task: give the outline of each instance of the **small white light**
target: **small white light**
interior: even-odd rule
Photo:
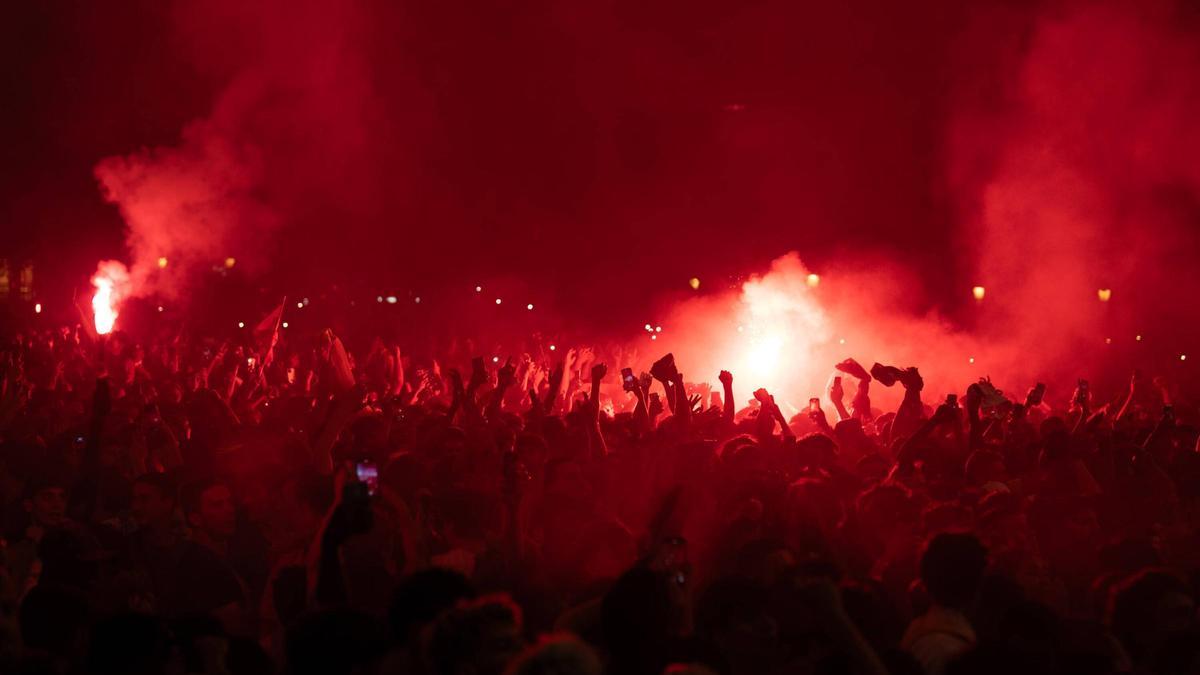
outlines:
[[[304,307],[304,303],[302,302],[297,302],[297,309],[301,309]]]
[[[499,305],[502,303],[502,299],[500,298],[496,298],[495,303],[495,304]]]
[[[974,357],[969,357],[969,363],[973,364],[975,361]]]
[[[397,301],[397,297],[395,296],[387,296],[385,301],[389,304],[395,304]]]
[[[532,303],[528,303],[530,304],[527,304],[527,310],[532,310],[534,309],[534,305]]]
[[[1105,343],[1108,344],[1112,344],[1112,339],[1111,337],[1107,337],[1106,339],[1105,337]]]
[[[414,301],[416,304],[420,304],[421,302],[421,298],[420,296],[416,296],[414,299]]]
[[[1143,338],[1143,336],[1139,334],[1135,336],[1135,340],[1140,342]]]
[[[494,364],[495,363],[498,363],[499,359],[499,357],[498,356],[494,356],[492,360]]]
[[[651,334],[650,338],[652,339],[650,340],[655,340],[657,339],[657,335],[653,334]]]
[[[737,332],[741,333],[744,332],[744,327],[740,325],[737,328]]]
[[[40,314],[42,311],[42,307],[41,303],[35,303],[34,309],[35,313]]]
[[[841,338],[840,340],[839,338],[839,344],[844,345],[846,342],[845,338]]]
[[[653,330],[652,329],[652,325],[648,323],[644,325],[644,330],[648,332]]]
[[[1185,354],[1181,354],[1180,357],[1180,361],[1186,361],[1187,357],[1187,355]]]
[[[655,330],[656,333],[658,333],[662,332],[662,327],[660,326],[656,326],[654,330]]]
[[[164,307],[161,305],[157,306],[157,312],[162,312],[164,311]]]
[[[289,325],[288,322],[282,322],[281,326],[286,329]]]
[[[482,291],[482,286],[478,285],[474,288],[477,293]]]
[[[553,344],[552,343],[549,347],[550,351],[554,351],[556,350],[556,346]]]
[[[384,302],[384,300],[383,296],[377,296],[377,302],[380,303]]]
[[[820,282],[820,275],[813,273],[807,274],[806,281],[807,285],[814,288],[818,286]]]
[[[244,328],[245,326],[244,322],[238,322],[238,327],[240,328]]]

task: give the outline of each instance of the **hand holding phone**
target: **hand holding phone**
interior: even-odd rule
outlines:
[[[636,376],[634,374],[632,369],[627,367],[621,370],[622,382],[622,386],[625,391],[636,391],[638,383]]]
[[[378,470],[376,465],[373,461],[367,460],[363,460],[355,463],[355,474],[358,482],[365,485],[368,496],[374,496],[378,488]]]

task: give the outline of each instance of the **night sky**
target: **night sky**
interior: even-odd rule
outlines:
[[[547,3],[437,2],[363,3],[331,20],[355,24],[349,37],[371,112],[336,121],[361,126],[371,146],[326,182],[311,175],[281,178],[272,187],[285,212],[264,273],[289,278],[295,265],[333,280],[363,266],[378,283],[453,278],[465,269],[555,282],[588,305],[629,306],[697,275],[713,280],[760,269],[775,256],[797,249],[810,264],[860,248],[902,252],[939,265],[920,276],[932,288],[963,271],[945,263],[956,245],[949,226],[953,208],[940,185],[944,119],[962,74],[952,60],[968,21],[959,3],[898,3],[680,2]],[[28,2],[12,9],[13,38],[4,42],[10,104],[3,107],[2,245],[12,258],[32,257],[50,276],[85,277],[98,257],[123,255],[122,217],[102,196],[92,170],[102,158],[178,143],[185,124],[211,114],[216,97],[265,49],[302,50],[320,2],[295,12],[284,2],[245,12],[232,3],[146,2]],[[331,133],[318,125],[270,139],[267,152],[299,135]],[[374,184],[361,194],[345,187],[347,172]],[[287,112],[273,108],[262,124],[286,125]],[[988,63],[977,63],[973,75],[1004,76]],[[292,190],[316,193],[299,201]],[[306,35],[295,42],[271,36]]]
[[[85,284],[98,259],[116,257],[144,270],[159,254],[172,256],[171,279],[146,283],[146,292],[178,294],[225,256],[236,256],[241,274],[264,290],[309,292],[336,284],[357,289],[454,295],[480,282],[518,288],[548,310],[580,324],[637,323],[649,308],[688,294],[687,279],[701,277],[703,293],[729,287],[792,250],[815,271],[893,265],[906,313],[937,313],[969,328],[975,320],[969,288],[985,282],[1009,318],[1054,292],[1043,308],[1072,307],[1102,287],[1116,287],[1128,323],[1182,308],[1162,287],[1189,292],[1200,283],[1181,280],[1197,250],[1200,135],[1189,121],[1199,109],[1197,13],[1188,3],[959,2],[505,2],[452,0],[77,2],[62,0],[10,7],[3,57],[7,96],[0,180],[0,247],[9,259],[37,262],[39,293],[60,297]]]

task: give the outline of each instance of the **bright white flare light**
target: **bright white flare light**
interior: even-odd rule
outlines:
[[[97,276],[93,279],[93,283],[97,290],[92,299],[95,325],[98,334],[107,334],[112,331],[118,314],[114,307],[113,296],[113,283],[110,279]]]
[[[103,335],[111,333],[114,328],[118,314],[117,307],[124,294],[125,288],[128,282],[128,271],[122,263],[115,261],[106,261],[99,264],[96,274],[92,278],[92,284],[97,289],[92,299],[93,321],[97,334]]]
[[[714,372],[724,369],[744,374],[743,381],[756,387],[762,386],[788,394],[798,383],[814,380],[825,367],[818,368],[814,357],[821,347],[832,338],[828,316],[810,291],[809,273],[794,255],[776,261],[770,273],[743,283],[734,318],[737,331],[715,363],[701,365]]]

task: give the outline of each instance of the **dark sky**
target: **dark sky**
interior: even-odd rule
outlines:
[[[253,240],[263,280],[281,285],[295,279],[431,286],[464,277],[515,277],[553,289],[574,308],[635,311],[660,291],[680,288],[694,275],[710,281],[762,269],[772,258],[794,249],[813,267],[868,250],[921,263],[919,297],[943,303],[948,286],[966,284],[943,174],[947,118],[966,81],[978,100],[1007,73],[986,45],[964,45],[968,3],[617,0],[605,3],[420,0],[405,3],[359,2],[329,15],[330,26],[351,25],[338,62],[362,83],[341,120],[336,86],[317,113],[302,93],[292,119],[288,101],[250,105],[234,136],[261,142],[267,176],[255,192],[282,220],[269,238]],[[146,148],[179,146],[186,123],[212,115],[216,102],[248,65],[265,62],[268,79],[281,67],[269,52],[321,48],[323,2],[265,3],[262,10],[239,10],[240,3],[134,0],[106,3],[61,0],[10,7],[11,38],[3,41],[7,100],[0,113],[5,136],[0,171],[0,248],[13,258],[33,257],[44,275],[78,282],[101,256],[125,257],[121,216],[102,196],[92,171],[100,160]],[[344,135],[369,145],[326,163],[326,146],[306,147],[307,138],[339,144]],[[1024,24],[1016,19],[992,32],[989,40],[1019,42]],[[302,86],[313,63],[300,63],[284,95]]]

